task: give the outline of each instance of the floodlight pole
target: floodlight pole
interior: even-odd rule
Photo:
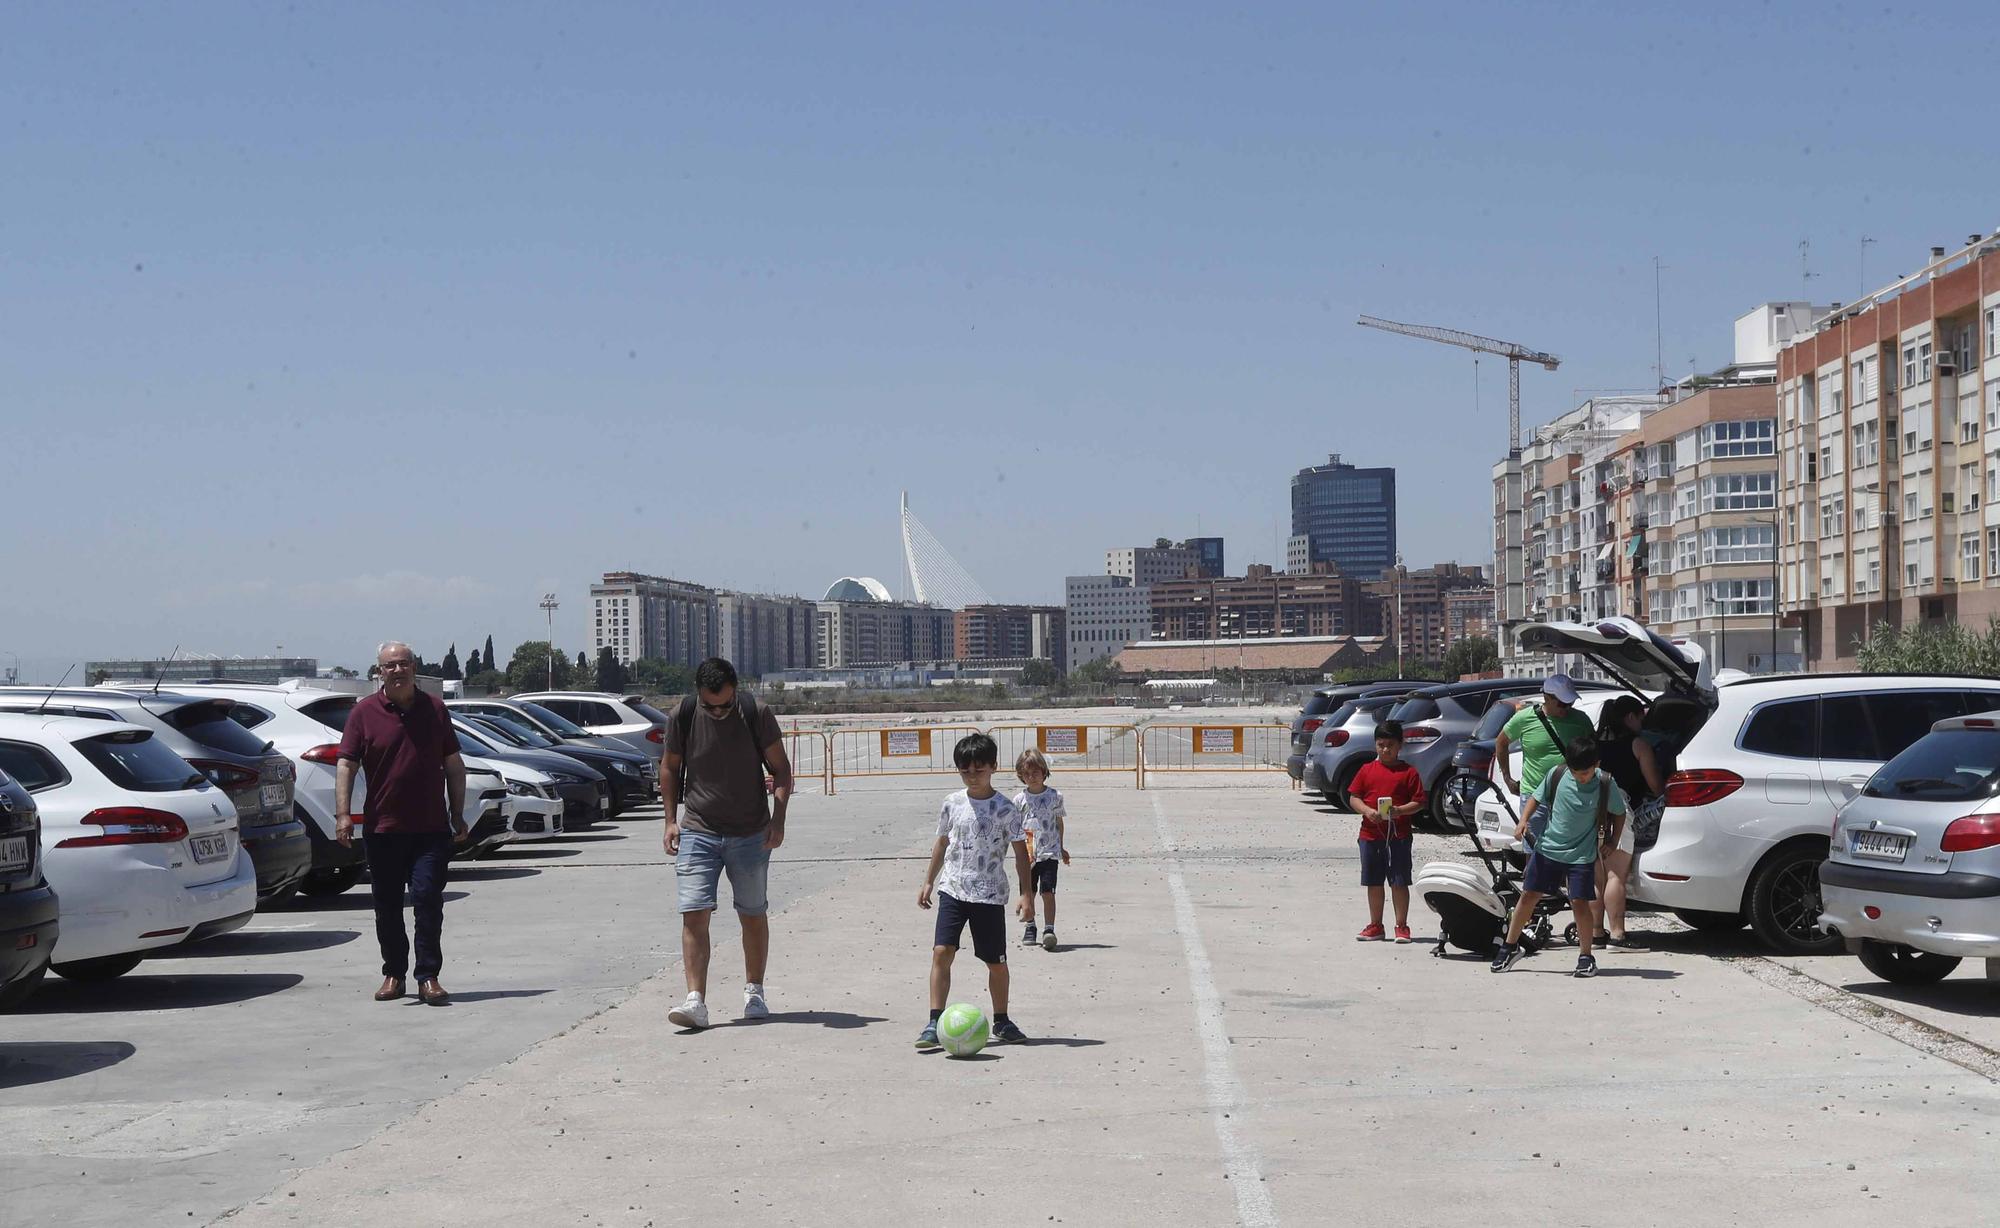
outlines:
[[[547,619],[549,656],[548,663],[548,689],[555,690],[554,669],[553,613],[560,606],[553,592],[544,595],[539,605],[544,611]]]

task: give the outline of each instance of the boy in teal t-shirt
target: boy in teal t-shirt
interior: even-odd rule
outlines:
[[[1543,896],[1566,889],[1576,916],[1580,954],[1574,976],[1591,978],[1597,970],[1592,948],[1594,924],[1587,904],[1596,898],[1595,871],[1600,845],[1615,848],[1628,808],[1620,787],[1599,766],[1599,751],[1594,736],[1576,738],[1565,747],[1563,765],[1550,771],[1524,805],[1514,838],[1525,841],[1533,815],[1540,809],[1548,810],[1547,822],[1532,850],[1523,878],[1523,892],[1509,922],[1506,938],[1491,966],[1496,973],[1510,970],[1523,955],[1518,939]]]

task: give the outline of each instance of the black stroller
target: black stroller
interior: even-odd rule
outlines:
[[[1486,870],[1485,877],[1461,862],[1429,862],[1414,876],[1413,887],[1440,919],[1440,936],[1432,954],[1443,957],[1449,945],[1490,958],[1504,939],[1509,917],[1521,898],[1523,875],[1486,849],[1479,840],[1476,827],[1470,827],[1474,849]],[[1522,949],[1531,954],[1555,941],[1551,916],[1573,908],[1566,894],[1557,891],[1540,899],[1521,937]],[[1467,813],[1482,790],[1495,788],[1489,778],[1477,772],[1457,772],[1445,786],[1466,800]],[[1564,943],[1575,944],[1579,934],[1574,920],[1561,933]],[[1500,791],[1493,789],[1503,809],[1518,826],[1518,816]]]

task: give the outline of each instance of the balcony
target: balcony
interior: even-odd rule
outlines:
[[[1617,568],[1616,559],[1598,559],[1595,564],[1595,576],[1600,581],[1609,581],[1615,579]]]
[[[1642,511],[1634,513],[1631,519],[1631,527],[1634,532],[1642,533],[1648,531],[1651,527],[1651,519],[1649,513]]]

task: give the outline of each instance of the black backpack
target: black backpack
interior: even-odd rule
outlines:
[[[677,783],[679,804],[685,809],[687,797],[687,769],[696,698],[692,695],[682,697],[675,711],[674,719],[683,753]],[[761,779],[766,769],[761,748],[757,744],[757,727],[758,707],[753,695],[739,689],[737,697],[738,712],[745,724],[754,761]]]

